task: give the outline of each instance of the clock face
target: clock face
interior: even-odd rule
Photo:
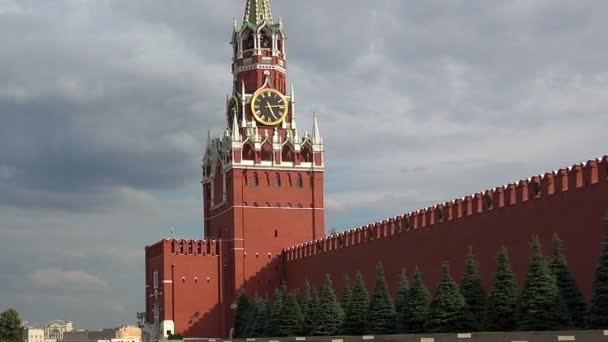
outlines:
[[[253,97],[251,103],[251,109],[254,116],[260,123],[267,125],[275,125],[281,123],[288,113],[288,104],[286,98],[278,91],[274,89],[265,89],[257,91]]]

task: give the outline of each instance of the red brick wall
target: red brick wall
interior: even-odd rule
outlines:
[[[383,262],[392,292],[396,290],[401,269],[405,267],[411,276],[416,265],[422,269],[428,287],[433,291],[440,276],[441,264],[445,259],[451,262],[453,277],[459,280],[462,274],[468,246],[472,246],[480,263],[483,284],[487,289],[491,286],[495,265],[496,254],[502,245],[509,247],[514,269],[521,283],[527,271],[528,243],[534,233],[541,237],[546,255],[550,256],[552,233],[558,233],[562,239],[571,269],[585,295],[590,297],[594,270],[601,250],[602,220],[608,209],[608,157],[599,162],[595,161],[562,170],[506,187],[502,187],[439,206],[340,234],[346,246],[339,248],[339,238],[335,236],[319,242],[325,247],[326,252],[318,252],[315,243],[286,250],[284,254],[285,260],[286,279],[290,287],[301,287],[308,278],[316,287],[320,285],[326,272],[331,274],[338,289],[342,286],[343,275],[347,273],[353,278],[355,271],[361,271],[365,277],[371,290],[375,275],[375,266],[379,261]]]
[[[147,321],[151,323],[154,318],[152,312],[154,306],[153,274],[154,270],[159,272],[159,290],[162,294],[159,299],[162,304],[160,321],[171,320],[175,322],[175,332],[180,332],[187,337],[210,336],[222,336],[226,322],[222,318],[228,308],[220,306],[221,286],[219,263],[221,250],[216,241],[202,240],[164,240],[154,245],[146,248],[146,286],[147,291],[146,299]],[[183,244],[183,252],[179,247]],[[188,247],[192,244],[192,250]]]

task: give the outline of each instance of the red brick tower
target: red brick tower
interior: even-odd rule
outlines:
[[[284,275],[281,253],[282,249],[324,236],[324,171],[323,144],[315,114],[312,133],[300,136],[296,123],[295,95],[292,86],[290,92],[286,94],[286,68],[285,35],[282,22],[274,23],[271,13],[269,0],[248,0],[242,24],[235,24],[232,39],[233,54],[232,69],[234,84],[226,104],[226,129],[220,137],[208,140],[203,161],[204,230],[205,238],[221,241],[223,254],[221,282],[226,303],[233,301],[241,288],[251,294],[268,294],[282,282]]]
[[[187,337],[224,337],[229,335],[237,296],[240,290],[246,290],[250,296],[270,294],[285,278],[282,249],[324,237],[324,148],[315,113],[312,134],[299,134],[296,122],[295,94],[292,87],[287,94],[285,39],[282,22],[274,23],[268,0],[248,0],[242,25],[235,23],[232,39],[233,53],[232,67],[233,89],[226,102],[226,129],[215,139],[208,138],[202,165],[204,240],[167,239],[146,248],[146,320],[144,335],[146,341],[155,341],[177,331]]]

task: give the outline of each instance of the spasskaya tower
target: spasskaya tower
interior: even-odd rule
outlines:
[[[243,22],[235,22],[232,37],[232,67],[233,87],[226,99],[225,113],[217,113],[225,118],[226,128],[215,139],[208,135],[202,165],[204,240],[165,239],[146,248],[146,319],[144,335],[146,341],[156,341],[173,333],[180,333],[187,337],[229,337],[238,291],[245,291],[250,295],[269,296],[285,279],[283,249],[324,237],[324,147],[315,113],[311,133],[300,131],[296,121],[296,99],[293,86],[287,89],[286,75],[287,67],[286,39],[282,21],[273,21],[269,0],[247,0]]]
[[[232,64],[233,88],[226,102],[226,128],[221,136],[207,141],[203,163],[204,229],[206,239],[216,239],[228,243],[231,252],[227,262],[231,277],[229,287],[231,292],[243,288],[252,293],[265,294],[275,288],[282,281],[280,257],[282,249],[324,236],[323,172],[324,168],[323,141],[320,135],[316,115],[313,119],[312,133],[301,134],[296,123],[296,100],[293,85],[287,93],[286,73],[287,69],[286,39],[282,21],[274,22],[269,0],[248,0],[242,23],[235,22],[231,43],[233,53]]]

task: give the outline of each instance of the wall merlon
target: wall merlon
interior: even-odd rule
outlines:
[[[599,162],[598,171],[598,177],[600,182],[608,180],[608,156],[604,156]]]
[[[493,193],[494,199],[494,207],[502,208],[506,205],[505,186],[498,186]]]
[[[475,214],[480,213],[484,211],[484,197],[483,193],[479,192],[481,193],[476,193],[474,196],[473,210],[473,214]]]
[[[564,168],[561,169],[557,171],[557,191],[559,192],[563,192],[568,191],[569,187],[568,173],[568,169]]]
[[[517,185],[517,192],[516,190],[517,195],[516,198],[517,202],[523,202],[528,201],[529,197],[529,183],[527,179],[521,179]]]
[[[595,160],[591,160],[587,162],[584,166],[584,177],[586,181],[585,183],[588,184],[594,184],[598,182],[599,181],[598,168],[598,161],[597,159]]]
[[[571,189],[575,189],[583,186],[584,185],[583,176],[583,168],[582,164],[575,164],[570,168],[568,176],[569,188]]]
[[[473,196],[471,195],[466,195],[463,202],[463,213],[464,215],[469,216],[473,214]]]
[[[541,181],[541,193],[544,195],[551,195],[555,194],[556,190],[555,185],[555,173],[553,172],[548,172],[546,173],[545,173]]]

